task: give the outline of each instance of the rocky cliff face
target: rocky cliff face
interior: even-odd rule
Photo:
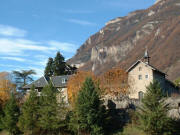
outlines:
[[[91,36],[77,51],[76,55],[68,61],[70,64],[75,65],[80,68],[84,70],[93,70],[96,74],[100,74],[115,66],[119,66],[126,69],[133,63],[137,60],[142,57],[145,49],[147,46],[150,53],[151,59],[151,64],[158,68],[169,75],[168,78],[172,80],[180,76],[180,12],[180,0],[158,0],[154,5],[146,10],[139,10],[131,13],[127,16],[114,19],[106,23],[105,27],[98,32]]]

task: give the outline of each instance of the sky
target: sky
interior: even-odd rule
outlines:
[[[141,9],[145,9],[154,4],[156,0],[0,0],[0,71],[6,71],[10,72],[14,70],[27,70],[32,69],[37,72],[36,78],[42,76],[44,71],[45,66],[49,57],[54,57],[58,51],[67,59],[71,58],[75,54],[77,49],[93,34],[97,32],[106,25],[105,23],[117,17],[125,16],[129,13],[133,11]]]

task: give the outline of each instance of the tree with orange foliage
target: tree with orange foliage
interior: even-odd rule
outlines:
[[[15,84],[12,83],[10,75],[8,72],[1,72],[0,75],[0,104],[3,104],[9,99],[10,95],[10,91],[14,91],[16,87]]]
[[[127,94],[128,92],[128,86],[129,88],[128,81],[128,74],[123,70],[118,68],[114,68],[110,70],[99,77],[100,87],[100,88],[105,90],[105,94],[109,94],[113,96],[117,96],[121,94]]]
[[[83,83],[87,77],[91,77],[93,80],[93,81],[97,80],[95,76],[92,72],[80,71],[79,70],[76,74],[72,75],[68,81],[67,85],[68,93],[68,99],[71,103],[74,102],[75,98],[76,99],[77,94],[82,86]]]
[[[109,94],[113,96],[123,95],[128,94],[128,87],[129,89],[128,80],[128,74],[123,70],[118,68],[114,68],[110,70],[102,75],[98,77],[95,76],[92,72],[80,71],[73,75],[72,75],[68,81],[67,85],[68,93],[68,99],[72,104],[76,98],[76,96],[82,86],[83,83],[87,77],[91,77],[92,78],[94,82],[98,83],[99,86],[103,95],[105,94]]]

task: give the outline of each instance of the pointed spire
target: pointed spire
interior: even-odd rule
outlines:
[[[144,54],[144,58],[148,58],[149,56],[147,47],[146,45],[146,49]]]
[[[145,63],[149,64],[149,57],[150,59],[149,55],[147,45],[146,48],[144,55],[144,59]]]

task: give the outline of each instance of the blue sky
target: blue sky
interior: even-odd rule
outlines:
[[[130,12],[139,9],[144,9],[152,5],[156,0],[0,0],[0,71],[7,71],[27,69],[34,69],[37,73],[37,77],[43,75],[43,71],[47,61],[48,57],[54,57],[57,51],[59,51],[63,54],[66,59],[71,58],[79,47],[81,45],[86,41],[88,37],[98,31],[103,27],[104,27],[105,23],[114,18],[127,15]]]

